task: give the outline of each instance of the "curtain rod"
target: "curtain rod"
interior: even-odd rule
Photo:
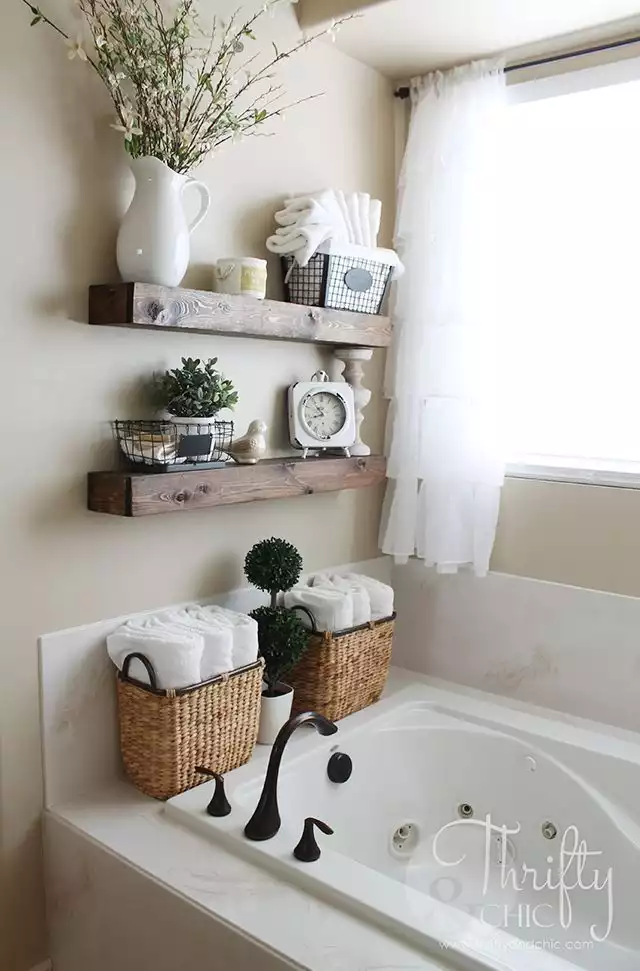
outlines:
[[[629,38],[587,48],[514,64],[505,67],[505,73],[544,65],[616,49],[640,43],[640,35]],[[410,87],[401,87],[394,92],[394,97],[404,100],[410,98]]]

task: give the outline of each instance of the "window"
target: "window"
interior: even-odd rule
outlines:
[[[506,150],[508,169],[506,289],[508,300],[507,366],[510,458],[519,465],[640,475],[640,80],[606,81],[615,65],[608,65],[603,86],[581,88],[574,77],[513,86],[516,99],[509,111]],[[579,89],[560,94],[548,84],[571,83]],[[622,62],[625,75],[640,73],[635,62]],[[581,72],[583,85],[598,79],[597,72]]]

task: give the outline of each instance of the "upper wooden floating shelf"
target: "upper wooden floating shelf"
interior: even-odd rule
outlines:
[[[382,456],[301,458],[295,457],[264,460],[256,465],[230,465],[216,469],[197,469],[167,473],[133,472],[90,472],[88,480],[88,507],[93,511],[128,517],[135,517],[271,499],[285,498],[373,486],[385,481],[386,462]]]
[[[171,330],[296,341],[319,344],[373,347],[387,347],[391,340],[391,323],[388,317],[328,309],[248,297],[137,283],[91,286],[89,292],[89,324]]]

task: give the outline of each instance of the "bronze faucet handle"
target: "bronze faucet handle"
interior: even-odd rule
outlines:
[[[230,814],[232,808],[226,796],[224,781],[224,776],[208,768],[199,766],[195,771],[214,779],[216,783],[214,794],[206,809],[207,814],[214,817],[222,817]]]
[[[316,841],[314,827],[316,827],[326,835],[333,835],[334,831],[324,822],[315,818],[309,817],[305,819],[303,833],[301,839],[293,851],[294,856],[301,862],[313,862],[320,858],[321,851]]]

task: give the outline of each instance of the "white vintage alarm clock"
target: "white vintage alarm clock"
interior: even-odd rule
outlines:
[[[288,396],[290,440],[293,445],[303,449],[303,458],[307,457],[310,449],[318,450],[340,449],[349,457],[349,447],[356,442],[356,430],[354,396],[351,386],[344,382],[331,382],[324,371],[319,371],[314,374],[309,382],[298,382],[290,387]]]

